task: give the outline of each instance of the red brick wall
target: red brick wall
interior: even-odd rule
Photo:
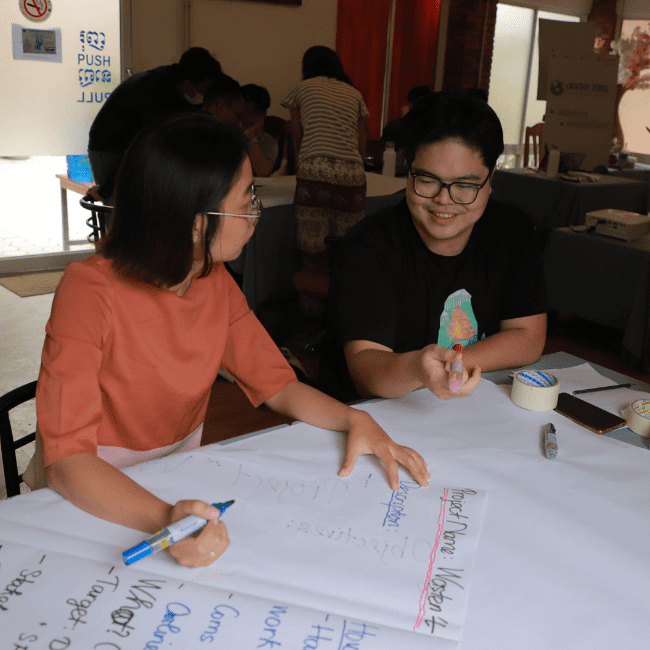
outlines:
[[[614,37],[617,20],[616,8],[617,0],[593,0],[592,9],[587,20],[600,23],[602,29],[601,38],[603,38],[603,44],[599,51],[606,54],[610,52],[610,44]]]
[[[443,89],[468,89],[478,87],[488,91],[495,28],[497,0],[451,0],[449,14],[443,83]]]

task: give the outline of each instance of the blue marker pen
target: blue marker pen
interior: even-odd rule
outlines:
[[[178,542],[204,527],[209,521],[194,515],[190,515],[166,527],[148,539],[122,553],[125,565],[129,565],[139,560]],[[234,504],[234,499],[227,502],[211,504],[223,514],[227,508]]]

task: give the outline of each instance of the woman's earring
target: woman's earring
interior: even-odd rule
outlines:
[[[194,243],[197,243],[198,241],[198,235],[194,235],[193,239]]]

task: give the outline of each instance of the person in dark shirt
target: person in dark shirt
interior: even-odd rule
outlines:
[[[503,148],[503,132],[497,116],[487,103],[463,93],[440,92],[423,99],[404,117],[404,149],[409,171],[405,199],[395,207],[365,218],[351,229],[337,248],[330,287],[332,325],[355,388],[360,396],[396,397],[423,386],[442,398],[469,396],[480,380],[480,372],[527,365],[539,359],[545,342],[547,309],[541,254],[535,231],[525,215],[490,199],[492,174]],[[449,364],[458,358],[451,346],[458,343],[463,346],[464,377],[460,392],[451,393],[448,383]]]
[[[203,94],[211,81],[221,73],[221,65],[205,48],[194,47],[186,51],[181,57],[179,63],[160,67],[134,75],[124,80],[110,95],[96,116],[89,133],[88,154],[95,181],[99,186],[99,193],[105,203],[111,203],[116,176],[125,151],[142,128],[154,121],[172,113],[198,111],[203,101]]]
[[[381,139],[382,143],[391,142],[395,142],[395,149],[398,153],[403,147],[402,138],[403,116],[387,123],[382,131]],[[408,105],[402,108],[408,112],[418,100],[430,94],[429,88],[425,86],[415,86],[409,92],[407,96]]]
[[[239,83],[231,77],[225,74],[221,74],[210,84],[205,92],[203,104],[203,110],[224,123],[236,128],[241,128],[241,121],[245,111],[245,103],[242,93],[242,89]]]

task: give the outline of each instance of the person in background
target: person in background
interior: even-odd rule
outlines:
[[[220,74],[206,90],[203,105],[203,110],[227,125],[237,128],[241,127],[241,121],[245,112],[245,104],[240,84],[231,77],[225,74]]]
[[[413,106],[418,100],[430,94],[431,92],[427,86],[415,86],[407,93],[407,105],[402,107],[402,116],[387,123],[382,131],[381,139],[381,143],[394,142],[396,152],[402,151],[403,147],[402,136],[403,120],[404,116]]]
[[[142,128],[154,121],[171,113],[196,111],[200,109],[206,88],[221,72],[221,65],[206,49],[193,46],[181,56],[179,63],[160,67],[131,76],[118,85],[100,109],[91,126],[89,134],[88,153],[95,182],[99,186],[98,193],[105,203],[111,204],[114,185],[119,167],[125,152],[133,139]]]
[[[282,105],[290,110],[292,134],[297,163],[297,182],[294,202],[298,224],[298,241],[305,265],[321,266],[326,264],[325,236],[330,235],[342,235],[365,214],[366,181],[363,160],[367,138],[367,118],[369,114],[362,97],[345,71],[338,55],[328,47],[314,46],[305,51],[302,61],[302,81],[289,92]]]
[[[405,199],[394,207],[368,217],[352,229],[337,250],[330,286],[332,326],[347,363],[342,365],[360,396],[396,397],[423,386],[442,398],[462,397],[471,393],[479,382],[480,372],[527,365],[539,359],[545,343],[547,310],[541,251],[533,226],[523,213],[491,199],[491,181],[497,160],[503,149],[503,133],[499,119],[487,103],[463,93],[439,92],[420,100],[403,119],[403,144],[409,172]],[[450,348],[457,343],[463,345],[464,383],[459,393],[452,393],[448,386],[449,363],[457,357]]]
[[[270,96],[266,88],[253,84],[242,85],[241,91],[245,102],[245,109],[241,123],[241,127],[249,138],[250,142],[251,161],[253,165],[254,175],[260,177],[269,176],[273,171],[278,161],[279,149],[277,140],[264,131],[264,121],[271,103]]]
[[[194,567],[210,565],[229,546],[228,534],[215,509],[196,498],[169,503],[144,489],[119,469],[137,463],[198,447],[211,389],[221,366],[234,378],[255,406],[264,403],[275,411],[319,427],[348,433],[347,450],[339,476],[348,476],[360,454],[376,454],[385,465],[392,490],[398,490],[398,462],[406,466],[424,487],[430,475],[420,454],[394,443],[366,412],[347,407],[299,381],[253,312],[223,264],[237,257],[255,229],[262,208],[254,194],[247,138],[243,133],[203,113],[175,116],[142,130],[127,151],[116,190],[113,224],[97,255],[68,265],[55,295],[46,334],[36,394],[37,450],[24,479],[32,488],[48,485],[80,508],[104,519],[151,534],[190,514],[211,520],[200,533],[169,548],[180,564]]]

